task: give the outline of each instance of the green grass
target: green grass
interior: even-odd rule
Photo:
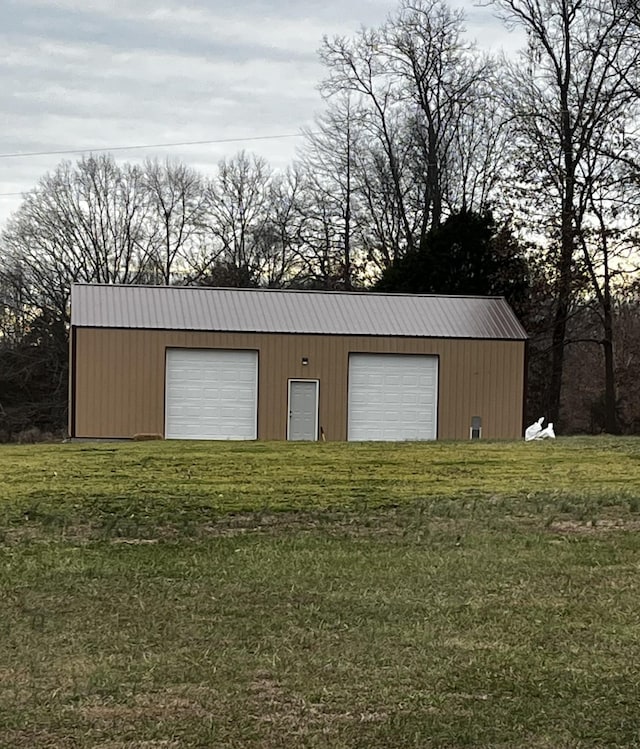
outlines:
[[[549,443],[319,444],[315,445],[178,443],[86,444],[0,447],[0,599],[0,747],[82,747],[154,749],[170,747],[315,747],[400,749],[406,747],[639,747],[640,577],[640,439],[567,439]]]

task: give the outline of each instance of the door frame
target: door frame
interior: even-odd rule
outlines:
[[[318,441],[319,437],[319,391],[320,383],[319,379],[309,378],[289,378],[287,382],[287,411],[286,420],[287,424],[286,429],[286,438],[288,442],[290,439],[291,405],[291,395],[292,383],[299,382],[310,382],[315,383],[315,420],[314,441]]]

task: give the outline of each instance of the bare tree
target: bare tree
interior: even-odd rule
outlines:
[[[236,269],[239,281],[260,284],[261,254],[264,247],[262,235],[267,224],[272,174],[266,160],[243,151],[232,158],[223,160],[219,163],[217,173],[211,180],[206,189],[206,250],[194,269],[197,277],[206,277],[214,266],[221,266],[229,271]]]
[[[586,164],[587,178],[581,182],[578,199],[578,213],[581,229],[578,235],[579,254],[578,261],[589,283],[595,317],[599,318],[602,334],[593,342],[602,347],[604,364],[604,390],[603,405],[604,427],[608,433],[619,433],[615,355],[615,302],[616,290],[625,289],[638,269],[637,249],[640,238],[640,198],[635,180],[630,180],[627,166],[614,157],[607,157],[595,152]],[[635,161],[640,165],[640,148]]]
[[[76,165],[64,161],[53,174],[46,175],[35,189],[27,195],[22,205],[9,221],[2,237],[2,244],[10,267],[19,271],[24,282],[23,292],[34,307],[52,309],[63,319],[67,319],[70,284],[75,281],[114,283],[134,283],[145,278],[152,249],[148,228],[149,215],[141,169],[134,166],[119,167],[110,156],[82,158]]]
[[[576,255],[584,226],[579,201],[582,180],[596,178],[597,172],[590,173],[587,165],[594,154],[607,150],[613,145],[609,135],[635,116],[637,104],[632,85],[640,65],[640,48],[633,43],[633,21],[630,6],[609,0],[494,0],[507,22],[524,28],[528,37],[528,47],[521,62],[508,67],[508,95],[512,118],[512,142],[519,155],[520,167],[517,174],[521,188],[521,198],[530,200],[546,217],[546,232],[550,242],[557,240],[556,277],[556,301],[553,324],[549,402],[549,416],[555,423],[559,420],[567,321],[576,290]]]
[[[361,192],[364,153],[368,144],[360,119],[359,108],[347,94],[331,100],[326,111],[317,117],[314,128],[304,131],[305,142],[299,153],[299,164],[305,176],[304,188],[306,224],[303,251],[311,284],[321,287],[351,289],[363,264],[362,247],[360,236],[364,219]]]
[[[303,188],[303,179],[300,171],[294,167],[281,174],[273,175],[269,184],[267,209],[264,224],[253,234],[256,247],[255,258],[255,276],[260,285],[275,288],[298,285],[304,273],[304,265],[300,248],[303,242],[306,217],[300,208]]]
[[[399,82],[399,93],[412,115],[419,160],[425,173],[422,223],[419,240],[423,241],[428,229],[441,223],[447,193],[459,178],[458,171],[452,168],[457,161],[459,167],[471,157],[468,147],[460,150],[473,131],[481,136],[474,141],[482,148],[486,136],[477,117],[479,100],[483,99],[483,111],[490,102],[489,87],[494,72],[490,59],[479,57],[473,45],[463,39],[464,13],[454,10],[441,0],[404,0],[397,15],[385,26],[385,49],[391,68]],[[460,205],[453,208],[473,208],[463,191]],[[472,164],[466,163],[467,171]]]
[[[379,147],[386,160],[402,233],[400,242],[410,248],[414,247],[416,219],[410,213],[405,197],[407,192],[405,162],[410,152],[406,138],[400,137],[404,127],[405,113],[397,83],[384,49],[385,39],[384,30],[363,30],[352,40],[345,38],[325,39],[321,52],[321,58],[329,70],[329,77],[325,83],[324,90],[327,95],[351,93],[362,100],[361,120],[373,143]],[[394,256],[403,252],[400,244],[393,251]]]
[[[67,380],[69,299],[71,282],[132,283],[146,279],[152,249],[148,209],[141,169],[131,166],[120,167],[110,157],[86,158],[75,164],[64,162],[53,173],[44,177],[9,221],[0,241],[2,252],[0,283],[2,317],[0,369],[0,428],[9,434],[34,425],[44,429],[62,429],[65,420]]]
[[[390,255],[397,257],[422,245],[429,231],[440,224],[447,210],[484,208],[497,174],[496,159],[499,138],[498,101],[491,93],[492,62],[478,55],[474,47],[463,39],[463,13],[451,10],[442,0],[402,0],[399,11],[378,30],[362,30],[354,39],[338,38],[324,41],[321,57],[330,70],[323,89],[327,95],[350,92],[359,97],[360,119],[370,139],[370,147],[387,161],[385,167],[376,171],[392,192],[393,217],[386,223],[389,229],[398,219],[401,235]],[[367,186],[369,200],[380,205],[380,200],[372,200],[371,180]]]
[[[150,236],[153,244],[150,259],[154,275],[160,282],[167,285],[184,273],[184,267],[175,267],[197,253],[199,240],[203,232],[205,208],[204,187],[200,175],[194,170],[180,163],[166,161],[162,164],[157,161],[146,161],[143,170],[143,178],[149,209],[148,215]]]

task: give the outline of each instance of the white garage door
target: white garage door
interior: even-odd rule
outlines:
[[[256,351],[196,349],[168,349],[166,360],[166,437],[178,439],[212,439],[218,440],[236,439],[257,439],[257,386],[258,356]]]
[[[434,356],[417,355],[350,354],[349,361],[348,440],[382,440],[387,441],[436,439],[437,433],[438,358]]]

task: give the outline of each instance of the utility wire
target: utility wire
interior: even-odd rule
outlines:
[[[301,137],[303,133],[293,133],[289,134],[283,134],[263,136],[253,136],[241,138],[232,138],[166,143],[143,144],[124,146],[70,149],[34,152],[20,152],[0,154],[0,159],[17,158],[23,158],[39,156],[77,154],[99,152],[121,151],[147,149],[152,148],[165,148],[238,142],[282,139],[296,137]]]
[[[243,138],[216,139],[197,141],[187,141],[171,143],[142,144],[136,145],[78,149],[70,149],[34,152],[20,152],[0,154],[0,159],[19,158],[25,158],[39,156],[80,154],[100,152],[123,151],[157,148],[163,148],[230,143],[246,141],[256,141],[282,139],[297,137],[301,137],[302,133],[293,133],[264,136],[251,136]],[[0,193],[0,198],[7,197],[22,196],[24,192],[12,192]]]

